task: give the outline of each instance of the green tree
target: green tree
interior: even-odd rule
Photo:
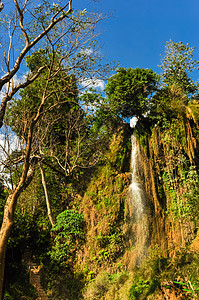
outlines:
[[[76,211],[72,210],[65,210],[58,215],[55,227],[52,230],[56,232],[55,243],[52,248],[52,250],[50,254],[53,261],[57,262],[61,266],[72,263],[75,260],[76,252],[80,247],[85,240],[85,235],[84,228],[86,223],[85,222],[83,215]]]
[[[40,3],[31,1],[20,1],[14,0],[6,3],[7,9],[7,13],[4,15],[1,14],[0,23],[0,27],[2,28],[3,36],[1,40],[1,45],[0,50],[2,61],[2,70],[0,74],[0,89],[4,95],[1,103],[0,112],[0,125],[2,128],[5,111],[7,104],[17,92],[32,83],[41,73],[46,66],[44,65],[39,65],[35,74],[24,82],[18,82],[12,80],[20,71],[26,57],[34,47],[35,51],[43,42],[43,46],[49,43],[55,46],[60,36],[61,23],[72,13],[72,0],[67,1],[63,6],[57,5],[52,5],[51,1],[42,0]],[[16,51],[14,43],[16,39],[18,42],[18,50]],[[58,34],[50,34],[55,29]]]
[[[142,117],[145,113],[149,111],[150,107],[150,96],[157,90],[158,80],[158,76],[152,70],[139,68],[134,69],[128,68],[129,69],[120,68],[117,73],[110,78],[106,87],[106,93],[108,98],[109,104],[113,113],[119,115],[123,118],[128,118],[133,116]]]
[[[198,69],[199,61],[194,59],[194,47],[190,47],[189,44],[184,44],[181,42],[176,43],[171,40],[166,43],[165,54],[162,60],[162,65],[160,66],[163,72],[162,75],[163,79],[163,83],[167,85],[176,85],[183,89],[184,93],[188,94],[196,92],[197,88],[197,84],[193,80],[191,77],[191,73]]]
[[[11,106],[10,114],[15,109],[16,115],[7,122],[14,122],[9,124],[20,138],[21,146],[17,156],[13,157],[5,147],[5,153],[10,166],[11,176],[14,174],[13,184],[8,187],[9,193],[4,209],[4,215],[0,233],[0,299],[2,294],[6,248],[14,221],[15,210],[18,198],[24,190],[30,183],[34,175],[38,160],[42,159],[37,155],[42,153],[42,142],[46,137],[52,121],[53,125],[57,122],[61,112],[61,106],[65,105],[65,113],[70,111],[69,101],[74,103],[74,99],[77,94],[77,84],[88,75],[92,78],[97,74],[103,74],[101,63],[97,63],[97,58],[94,41],[95,37],[95,27],[101,17],[94,14],[88,16],[85,10],[72,14],[71,5],[71,0],[64,7],[52,6],[46,1],[44,1],[45,6],[38,5],[31,13],[35,18],[33,24],[25,25],[24,13],[29,11],[26,5],[32,1],[24,1],[20,8],[17,0],[14,0],[17,12],[15,27],[18,22],[26,44],[19,55],[13,67],[9,56],[5,58],[7,70],[8,74],[4,76],[0,81],[0,88],[8,83],[7,91],[2,103],[0,110],[0,120],[1,126],[5,115],[5,111],[7,104],[20,89],[28,89],[22,93],[23,101],[17,105],[17,98]],[[46,38],[45,43],[43,39],[44,50],[40,50],[27,60],[30,71],[23,84],[15,84],[10,81],[18,71],[22,62],[29,52],[45,36]],[[12,40],[15,32],[13,31],[8,49],[12,48]],[[54,157],[61,170],[63,166],[59,164],[59,157]],[[24,109],[16,111],[22,104],[25,105]],[[79,156],[79,143],[76,143],[77,150],[76,152]],[[66,164],[64,167],[64,174],[69,169]],[[72,166],[76,165],[77,160],[74,160]],[[42,59],[37,64],[39,55]],[[92,46],[92,51],[88,53],[87,49],[91,49]],[[70,95],[71,89],[75,95]],[[76,105],[72,105],[75,111]],[[54,32],[50,32],[53,28]],[[26,93],[28,90],[30,94]],[[64,10],[68,7],[67,11]]]
[[[151,111],[151,119],[153,119],[157,121],[163,121],[163,119],[167,120],[171,120],[174,118],[185,115],[186,111],[186,105],[188,101],[188,97],[186,95],[183,91],[182,88],[176,85],[171,85],[173,86],[166,86],[159,89],[151,99],[152,108]]]

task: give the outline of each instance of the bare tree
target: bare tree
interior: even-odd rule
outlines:
[[[102,153],[100,145],[100,140],[90,136],[89,123],[89,118],[81,108],[74,110],[76,111],[71,110],[60,115],[59,116],[62,123],[62,127],[64,134],[63,138],[62,136],[63,144],[60,140],[60,138],[50,134],[46,135],[45,140],[45,144],[49,146],[45,150],[45,154],[42,153],[40,154],[44,164],[54,169],[54,171],[60,174],[65,177],[70,177],[77,169],[81,170],[90,168],[96,165],[100,158]],[[54,125],[52,121],[48,126],[52,133]],[[44,148],[44,146],[40,146],[40,148]]]
[[[5,95],[2,100],[0,108],[0,126],[4,125],[3,124],[3,120],[7,103],[16,94],[19,89],[23,88],[28,85],[36,79],[40,74],[45,67],[46,66],[41,66],[35,73],[32,77],[27,79],[26,82],[15,85],[12,79],[16,75],[20,68],[23,61],[26,56],[39,42],[45,38],[48,38],[48,35],[51,30],[71,13],[72,7],[72,0],[69,0],[65,5],[57,7],[57,10],[49,9],[49,15],[51,11],[51,17],[49,21],[46,20],[45,15],[46,12],[44,7],[38,19],[36,14],[32,14],[32,20],[27,21],[26,19],[30,17],[29,6],[31,1],[26,0],[18,2],[17,0],[14,0],[14,4],[9,8],[12,9],[12,14],[10,15],[10,19],[6,21],[8,32],[8,39],[5,43],[1,42],[0,44],[3,56],[2,71],[6,74],[1,76],[0,83],[0,92],[6,85]],[[19,27],[24,41],[24,46],[19,53],[16,60],[14,56],[14,64],[13,62],[12,55],[14,44],[15,36],[19,37],[19,33],[18,31]],[[35,37],[31,38],[31,33],[27,28],[28,22],[39,22],[40,19],[40,29]],[[5,22],[5,18],[1,21]],[[39,23],[37,27],[39,29]]]

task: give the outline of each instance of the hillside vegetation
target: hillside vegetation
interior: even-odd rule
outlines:
[[[58,65],[62,70],[59,76],[52,76],[46,85],[49,76],[47,68],[33,84],[23,89],[18,98],[11,101],[6,113],[5,122],[5,137],[11,130],[21,145],[12,150],[5,160],[0,189],[1,205],[0,215],[2,223],[5,201],[18,184],[24,166],[29,135],[33,120],[40,114],[32,130],[32,141],[29,164],[34,167],[34,173],[31,178],[23,187],[16,205],[14,223],[7,248],[3,299],[37,299],[38,293],[29,280],[28,266],[25,258],[28,252],[39,269],[41,285],[49,299],[104,299],[108,300],[153,299],[199,299],[199,231],[199,117],[198,84],[191,78],[190,73],[198,69],[198,62],[194,60],[193,53],[194,49],[180,43],[168,41],[162,64],[162,76],[158,75],[151,70],[139,68],[133,69],[119,68],[116,73],[109,78],[104,95],[97,90],[90,89],[80,94],[77,74],[69,74],[60,62],[59,52],[54,57],[54,68]],[[132,181],[131,163],[133,150],[131,140],[133,133],[137,141],[137,171],[136,176],[144,195],[142,204],[144,208],[140,220],[136,215],[136,210],[129,187]],[[34,74],[38,61],[44,61],[50,69],[51,54],[41,49],[27,58],[30,73]],[[128,120],[134,116],[138,120],[134,128],[130,128]],[[41,105],[45,92],[48,100]]]

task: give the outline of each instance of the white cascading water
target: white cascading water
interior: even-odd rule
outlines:
[[[139,179],[138,173],[139,169],[140,154],[139,147],[137,140],[134,134],[131,137],[132,148],[131,163],[131,169],[132,179],[131,184],[129,188],[130,196],[130,206],[132,207],[131,212],[132,217],[134,225],[135,243],[135,248],[137,252],[137,264],[140,264],[143,257],[145,256],[147,248],[146,246],[148,234],[148,226],[147,215],[145,205],[145,193],[142,184]]]
[[[140,183],[138,179],[138,172],[139,154],[139,150],[137,142],[135,135],[132,135],[131,138],[132,147],[131,162],[131,169],[132,179],[130,187],[131,197],[134,207],[136,219],[139,220],[142,215],[144,211],[144,203],[143,205],[144,199],[144,192]]]

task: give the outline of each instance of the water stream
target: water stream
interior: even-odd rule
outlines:
[[[131,218],[133,223],[134,233],[134,246],[137,253],[137,260],[136,264],[139,265],[146,254],[147,250],[148,226],[146,203],[145,194],[144,188],[140,179],[139,173],[139,169],[140,161],[141,160],[139,146],[136,138],[134,133],[131,138],[132,146],[131,165],[131,169],[132,179],[131,184],[129,188],[130,198],[129,196],[130,201],[131,213]]]

